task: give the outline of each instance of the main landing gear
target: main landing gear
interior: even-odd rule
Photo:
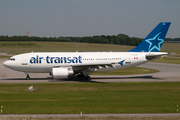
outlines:
[[[84,80],[90,81],[91,79],[91,77],[89,76],[84,76],[83,74],[79,74],[78,77],[79,79]]]
[[[85,80],[90,81],[91,79],[91,77],[87,75],[87,73],[84,69],[82,73],[78,75],[78,78],[82,79],[80,80]]]
[[[29,79],[30,81],[30,78],[29,73],[25,72],[26,76],[27,74],[26,80]]]

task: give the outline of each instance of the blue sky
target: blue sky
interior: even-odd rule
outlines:
[[[17,36],[22,35],[20,36],[26,35],[26,31],[30,31],[30,36],[50,37],[69,36],[78,37],[100,35],[117,35],[121,33],[129,35],[131,37],[138,37],[143,38],[160,22],[172,22],[170,28],[168,32],[167,37],[174,38],[180,37],[180,13],[179,15],[180,9],[180,0],[117,0],[0,0],[0,35]]]

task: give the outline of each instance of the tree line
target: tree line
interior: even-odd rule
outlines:
[[[180,38],[165,38],[165,41],[180,41]]]
[[[72,42],[89,43],[93,43],[106,44],[110,44],[125,45],[136,46],[144,39],[135,37],[129,37],[128,35],[122,34],[118,34],[120,35],[111,35],[113,36],[107,35],[108,36],[103,35],[99,36],[94,36],[78,37],[47,37],[38,37],[34,36],[30,37],[26,36],[0,36],[0,41],[43,41],[60,42]],[[175,39],[170,38],[166,38],[165,41],[180,41],[180,38],[173,38]]]

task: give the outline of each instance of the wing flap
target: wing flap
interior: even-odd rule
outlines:
[[[80,66],[76,65],[78,66],[73,66],[73,70],[77,71],[86,70],[84,69],[89,69],[93,71],[97,71],[97,69],[110,68],[116,68],[114,64],[116,63],[112,63],[110,64],[98,64],[84,65],[78,65]],[[117,64],[118,64],[118,63],[117,62]]]

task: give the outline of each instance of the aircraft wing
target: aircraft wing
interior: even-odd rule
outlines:
[[[79,71],[89,69],[90,70],[97,71],[97,69],[108,68],[116,68],[115,64],[119,64],[117,63],[113,63],[109,64],[89,64],[85,65],[87,64],[81,65],[77,66],[79,65],[75,66],[72,66],[73,70],[75,71]]]
[[[59,67],[73,67],[71,68],[75,71],[79,71],[89,69],[90,70],[97,71],[97,69],[108,68],[116,68],[115,64],[119,64],[122,66],[125,64],[123,62],[126,60],[121,60],[123,61],[117,62],[115,63],[115,62],[107,64],[103,63],[93,63],[95,64],[89,63],[81,65],[66,66],[54,66],[54,68]]]

